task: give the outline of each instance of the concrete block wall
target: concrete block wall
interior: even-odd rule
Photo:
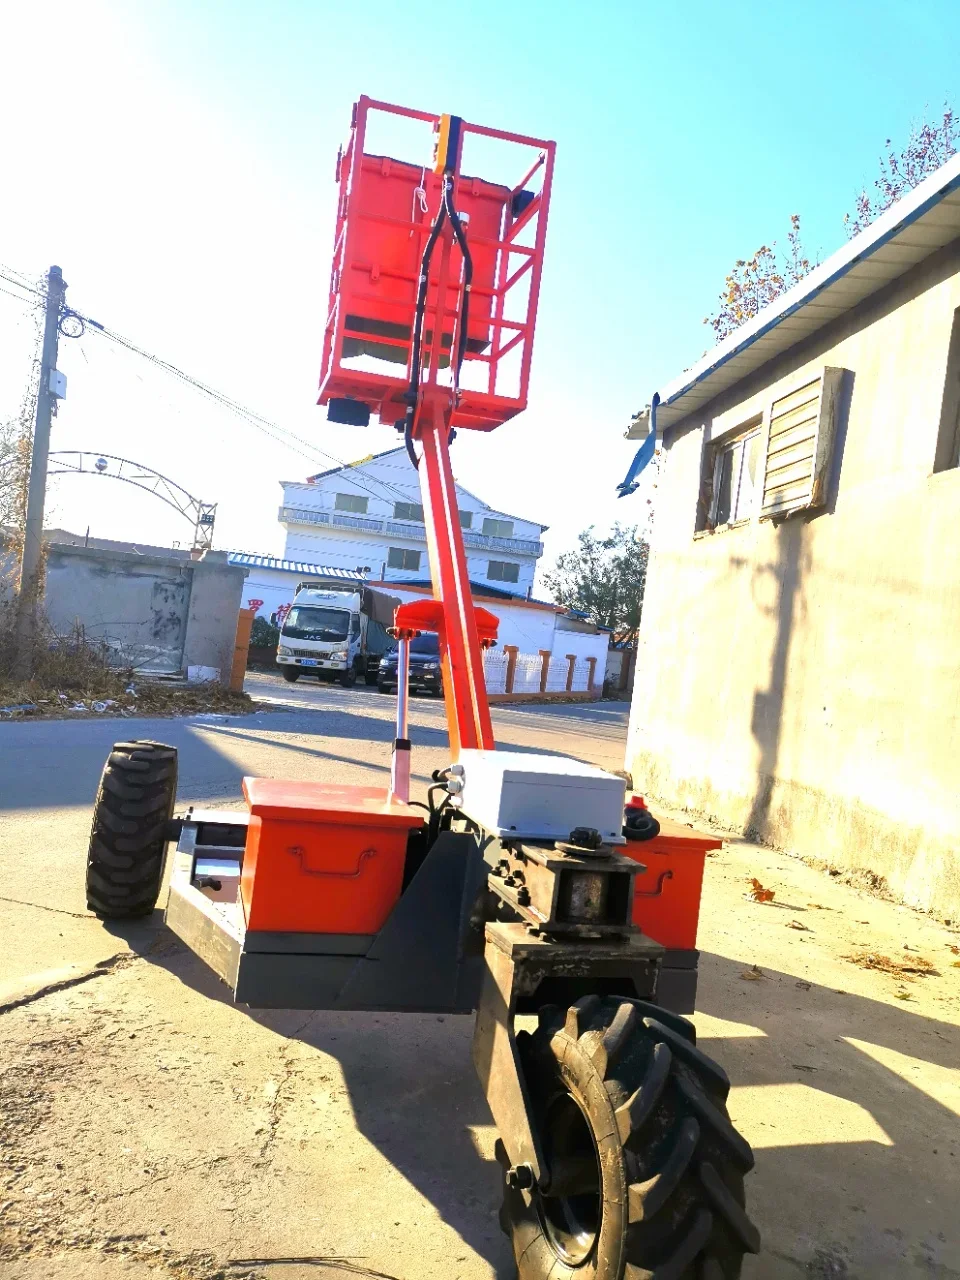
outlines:
[[[108,647],[114,663],[157,673],[175,673],[194,665],[219,668],[223,683],[229,679],[246,569],[228,564],[226,552],[209,552],[200,560],[151,554],[51,543],[47,551],[45,612],[58,634],[67,634],[79,623],[91,640],[101,641]]]

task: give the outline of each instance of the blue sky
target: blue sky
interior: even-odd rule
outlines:
[[[844,240],[842,219],[859,185],[872,179],[885,137],[905,140],[911,122],[955,95],[960,6],[928,0],[905,3],[577,3],[446,6],[435,19],[425,5],[288,0],[260,3],[52,1],[14,15],[0,93],[5,129],[0,144],[0,262],[37,275],[57,260],[70,284],[69,303],[342,458],[355,458],[395,442],[390,430],[330,427],[314,404],[334,209],[333,160],[359,93],[557,140],[558,156],[529,411],[492,435],[458,440],[457,478],[496,506],[548,523],[547,560],[572,543],[579,528],[645,518],[645,493],[617,503],[613,493],[633,450],[621,437],[631,413],[712,343],[704,319],[734,259],[786,233],[790,213],[801,213],[807,249],[828,254]],[[282,546],[278,483],[322,468],[325,459],[290,452],[99,338],[62,344],[71,391],[55,427],[54,446],[122,454],[155,467],[219,506],[218,544],[274,553]],[[119,485],[72,478],[51,481],[51,515],[58,524],[107,536],[167,542],[190,535],[164,507]],[[29,316],[0,294],[0,414],[19,402],[30,339]],[[52,46],[57,86],[48,98],[42,72]]]

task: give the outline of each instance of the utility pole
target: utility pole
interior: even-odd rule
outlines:
[[[55,399],[62,397],[62,388],[55,387],[53,376],[57,368],[59,324],[66,288],[59,266],[53,265],[48,272],[43,344],[23,537],[17,606],[15,676],[22,679],[30,678],[39,603],[43,524],[51,423]]]

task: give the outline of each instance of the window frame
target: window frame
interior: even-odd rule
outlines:
[[[947,357],[934,457],[933,474],[960,469],[960,308],[953,311]]]
[[[519,580],[519,570],[521,566],[517,563],[513,562],[498,560],[488,560],[486,580],[518,584]],[[492,573],[493,565],[495,565],[502,569],[512,569],[516,571],[516,576],[512,577],[503,575],[497,576]]]
[[[397,569],[403,572],[419,572],[421,567],[422,550],[398,547],[388,547],[387,563],[387,567],[393,569]],[[410,566],[403,563],[397,564],[391,562],[391,555],[397,554],[401,557],[401,561],[408,556],[416,556],[416,565]]]
[[[419,503],[408,501],[394,501],[393,520],[404,520],[421,524],[425,524],[423,505]],[[400,515],[398,508],[405,508],[419,511],[419,516],[415,515]]]
[[[337,492],[335,495],[334,510],[357,515],[368,515],[369,498],[363,495],[346,492]],[[342,498],[344,502],[340,503]],[[351,505],[355,503],[360,505]]]
[[[513,520],[507,520],[492,516],[484,516],[481,532],[484,536],[501,538],[502,539],[513,539],[515,523]],[[492,524],[505,527],[510,531],[505,533],[499,532],[494,533],[487,528],[487,524]]]
[[[848,371],[845,367],[824,364],[812,375],[799,376],[769,399],[764,410],[765,436],[762,458],[763,472],[759,488],[758,520],[779,522],[797,513],[822,510],[826,504],[829,479],[833,469],[840,415],[844,411],[843,390]],[[767,478],[774,407],[814,382],[819,382],[816,417],[811,458],[810,493],[774,507],[767,500]]]
[[[797,513],[822,511],[827,505],[831,477],[834,473],[840,418],[850,410],[844,391],[849,370],[827,364],[798,376],[783,387],[772,386],[751,399],[753,406],[764,396],[763,408],[710,440],[704,428],[694,538],[753,522],[780,521]],[[723,458],[740,445],[740,461],[728,519],[718,524],[722,477]],[[740,509],[744,462],[748,455],[744,445],[759,435],[760,443],[750,509]],[[813,433],[784,445],[785,434],[801,430],[809,420],[813,422]],[[788,418],[810,403],[815,403],[814,415],[784,426]],[[817,393],[789,408],[782,408],[784,403],[814,385]],[[786,468],[801,468],[809,456],[809,475],[782,476]],[[784,486],[803,491],[783,497]],[[811,442],[808,456],[799,450],[807,440]],[[796,455],[788,460],[780,456],[790,449]],[[776,442],[772,453],[779,459],[771,465],[771,445]]]
[[[703,516],[703,523],[698,526],[698,532],[709,532],[747,522],[756,512],[757,479],[755,476],[753,493],[750,500],[750,511],[740,513],[740,496],[742,488],[743,470],[748,455],[747,442],[756,439],[760,440],[760,449],[757,459],[758,471],[762,468],[765,452],[766,430],[766,412],[752,416],[708,445],[711,457],[710,465],[705,470],[705,480],[709,477],[710,499]],[[732,454],[740,448],[735,487],[731,482],[731,516],[720,524],[717,519],[721,497],[721,483],[724,457]]]

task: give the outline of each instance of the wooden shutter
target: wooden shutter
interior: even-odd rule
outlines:
[[[796,511],[819,507],[824,504],[835,433],[843,369],[825,368],[818,375],[774,401],[770,407],[760,519],[770,519]]]

